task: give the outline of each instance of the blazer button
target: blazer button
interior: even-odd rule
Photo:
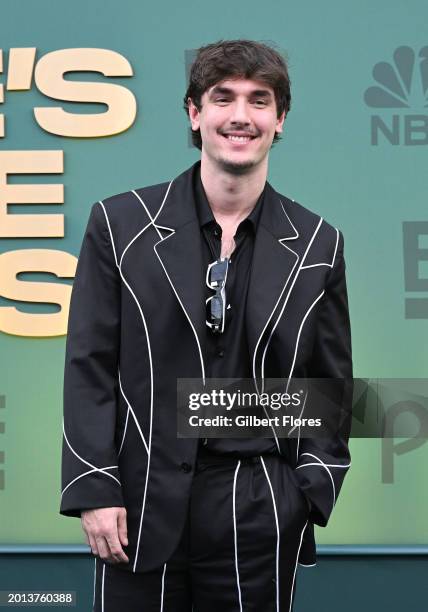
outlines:
[[[183,462],[180,467],[183,472],[188,473],[192,470],[192,466],[189,464],[185,462]]]

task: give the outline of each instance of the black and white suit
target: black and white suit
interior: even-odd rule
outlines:
[[[177,545],[186,516],[197,451],[198,440],[176,438],[176,379],[205,377],[204,348],[206,330],[204,295],[205,272],[201,264],[201,236],[193,199],[192,180],[196,164],[172,181],[116,195],[93,205],[81,249],[71,302],[66,353],[64,398],[63,488],[60,513],[78,517],[82,509],[125,505],[127,510],[129,571],[139,572],[161,567]],[[352,379],[351,345],[342,233],[314,213],[275,191],[268,182],[255,243],[246,314],[246,326],[254,379],[258,386],[264,378],[314,377]],[[295,484],[309,501],[311,509],[304,533],[300,534],[299,561],[307,566],[315,562],[313,524],[326,525],[350,463],[346,432],[328,439],[280,438],[277,443]],[[350,409],[351,389],[346,400]]]

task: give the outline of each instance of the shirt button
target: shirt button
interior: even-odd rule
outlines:
[[[183,462],[180,467],[183,472],[188,473],[192,470],[192,466],[189,464],[185,462]]]

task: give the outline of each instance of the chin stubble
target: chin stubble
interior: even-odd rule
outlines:
[[[253,160],[239,162],[235,162],[230,160],[220,158],[218,162],[224,171],[234,175],[241,175],[245,174],[256,165],[256,162]]]

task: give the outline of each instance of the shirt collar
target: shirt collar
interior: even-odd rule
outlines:
[[[197,214],[199,219],[200,227],[202,227],[211,223],[217,224],[206,195],[201,179],[200,172],[200,164],[195,173],[194,188],[194,192]],[[250,224],[253,229],[254,233],[256,233],[261,213],[265,192],[265,187],[260,195],[256,204],[248,216],[240,223]]]

